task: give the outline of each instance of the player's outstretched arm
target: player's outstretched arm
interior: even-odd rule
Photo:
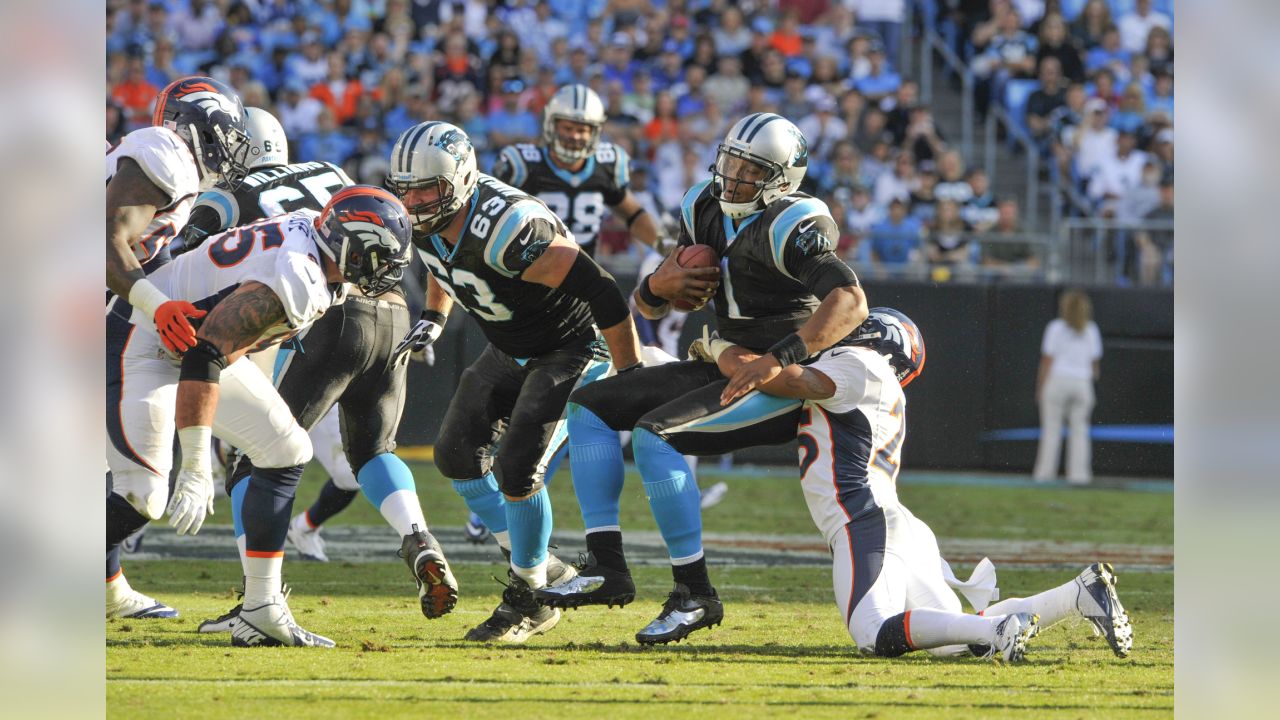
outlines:
[[[108,288],[153,320],[161,339],[167,348],[176,353],[186,352],[195,342],[195,331],[187,317],[202,317],[204,313],[185,301],[172,301],[148,280],[131,247],[131,242],[140,237],[159,209],[169,202],[167,195],[149,179],[134,160],[126,157],[119,160],[116,173],[107,185],[106,212],[107,227],[106,276]]]
[[[656,219],[648,212],[644,208],[628,189],[621,202],[610,209],[614,215],[625,222],[632,237],[644,244],[662,253],[666,249],[659,246],[663,236]]]
[[[435,355],[432,346],[442,334],[454,301],[441,286],[434,276],[428,273],[424,307],[420,318],[393,351],[393,355],[398,359],[402,353],[412,353],[412,358],[430,365],[434,365]]]
[[[558,289],[587,303],[608,347],[614,367],[621,371],[640,364],[640,342],[629,308],[613,277],[567,238],[557,235],[521,275],[522,279]]]
[[[827,376],[819,371],[797,365],[790,365],[779,372],[777,376],[757,387],[763,393],[780,397],[819,400],[832,397],[836,390],[835,385]],[[740,368],[761,357],[740,346],[734,345],[721,352],[717,360],[718,367],[725,376],[732,378]],[[726,399],[722,394],[722,403],[727,404],[733,399]]]

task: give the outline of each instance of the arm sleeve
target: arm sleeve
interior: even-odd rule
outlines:
[[[616,206],[624,200],[629,190],[630,175],[629,170],[630,160],[629,156],[623,148],[616,145],[612,145],[615,156],[611,177],[611,181],[604,195],[604,201],[609,206]]]
[[[857,407],[865,392],[867,381],[867,369],[859,352],[847,347],[839,347],[825,351],[813,362],[805,366],[806,370],[818,370],[831,379],[835,386],[835,392],[831,398],[811,401],[833,412],[840,413],[847,412]]]

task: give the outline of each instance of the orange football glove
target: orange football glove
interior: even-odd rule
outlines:
[[[161,304],[155,312],[154,321],[159,335],[166,348],[177,354],[181,354],[193,347],[196,343],[196,331],[188,318],[198,319],[206,315],[207,311],[197,309],[192,303],[182,300],[170,300]]]

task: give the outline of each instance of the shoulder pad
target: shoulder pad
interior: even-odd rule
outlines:
[[[485,249],[485,262],[496,271],[508,277],[516,277],[542,254],[556,233],[565,234],[562,222],[541,202],[532,198],[520,198],[499,216]]]
[[[691,236],[695,236],[695,228],[694,224],[695,218],[694,208],[698,200],[706,191],[710,184],[710,179],[707,179],[693,185],[686,193],[681,202],[681,218],[685,225],[687,231]]]
[[[775,215],[769,227],[769,238],[775,263],[780,272],[791,277],[785,265],[785,256],[789,241],[803,256],[814,256],[834,249],[837,238],[833,234],[835,223],[826,204],[820,200],[805,196],[790,201],[787,206]]]

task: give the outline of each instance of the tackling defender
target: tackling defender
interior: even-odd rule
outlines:
[[[602,375],[610,368],[597,339],[597,325],[615,366],[622,374],[640,365],[639,344],[626,301],[610,275],[581,250],[564,224],[540,201],[476,169],[474,150],[463,131],[444,122],[427,122],[406,130],[393,147],[387,185],[405,202],[413,219],[413,242],[429,271],[424,316],[401,344],[404,351],[419,351],[437,340],[455,301],[479,323],[490,344],[462,375],[435,444],[435,463],[471,508],[492,527],[504,522],[509,532],[494,534],[510,555],[509,584],[493,616],[467,634],[468,640],[521,642],[556,625],[561,613],[535,603],[531,590],[571,577],[572,569],[558,562],[550,573],[547,546],[551,530],[551,504],[543,483],[548,462],[564,440],[564,405],[573,389]]]
[[[874,308],[846,345],[823,353],[806,366],[791,366],[760,389],[767,394],[804,400],[798,435],[802,486],[811,515],[832,551],[834,595],[849,634],[862,652],[892,658],[921,648],[937,655],[978,654],[1014,662],[1022,660],[1027,641],[1041,629],[1070,616],[1084,617],[1104,635],[1116,656],[1126,657],[1132,646],[1132,628],[1114,590],[1115,574],[1109,563],[1094,563],[1068,583],[1030,598],[1008,599],[982,609],[978,615],[966,614],[942,575],[943,563],[933,531],[897,500],[896,483],[905,431],[905,386],[919,376],[925,364],[925,344],[918,328],[906,315],[889,308]],[[758,355],[719,339],[702,344],[703,355],[729,377]]]
[[[570,458],[587,534],[588,557],[574,582],[537,592],[537,600],[553,607],[629,603],[636,593],[622,549],[619,507],[624,471],[617,430],[634,430],[631,442],[649,501],[670,554],[675,585],[658,617],[636,635],[638,643],[668,643],[720,622],[724,612],[708,574],[701,541],[700,493],[681,454],[718,454],[758,445],[786,442],[793,437],[801,403],[750,391],[788,367],[841,341],[866,318],[866,300],[854,273],[833,251],[838,231],[825,203],[797,191],[807,169],[807,142],[792,122],[772,113],[756,113],[737,121],[719,147],[711,178],[690,188],[682,203],[680,245],[709,244],[721,257],[720,268],[683,269],[669,257],[657,271],[642,280],[633,297],[640,312],[651,319],[666,315],[673,300],[701,303],[714,296],[718,330],[728,338],[763,355],[726,380],[714,366],[694,361],[671,363],[604,380],[574,392],[569,407]]]
[[[149,276],[156,287],[209,313],[179,364],[162,352],[143,315],[117,297],[107,318],[124,342],[108,358],[108,423],[112,440],[107,449],[116,490],[136,510],[131,517],[108,516],[108,543],[118,542],[146,521],[167,513],[180,534],[197,532],[212,509],[213,495],[209,446],[212,433],[242,449],[255,465],[243,499],[245,599],[231,644],[333,646],[332,641],[299,628],[287,606],[280,577],[290,506],[302,469],[311,456],[311,442],[262,372],[243,356],[298,334],[341,298],[346,281],[373,295],[397,284],[409,259],[409,223],[402,204],[383,190],[356,186],[337,193],[319,216],[304,210],[234,229],[206,242],[199,252],[188,253]],[[174,427],[182,449],[182,466],[166,509]]]
[[[200,318],[206,313],[183,299],[168,296],[145,276],[170,262],[169,244],[189,217],[196,193],[220,180],[235,186],[247,171],[242,161],[248,152],[243,107],[234,92],[222,83],[205,77],[189,77],[171,83],[158,95],[152,126],[133,131],[106,155],[107,268],[108,304],[119,297],[127,300],[152,327],[169,353],[180,353],[195,345],[196,333],[187,317]],[[108,617],[159,618],[177,616],[177,611],[130,588],[119,565],[120,544],[130,533],[117,534],[123,526],[142,527],[155,508],[140,507],[124,492],[113,490],[106,498],[107,526],[106,576]],[[106,333],[108,365],[128,341],[129,326],[108,320]],[[109,437],[118,447],[123,442],[118,423],[108,422]],[[108,407],[118,399],[119,387],[108,383]]]

